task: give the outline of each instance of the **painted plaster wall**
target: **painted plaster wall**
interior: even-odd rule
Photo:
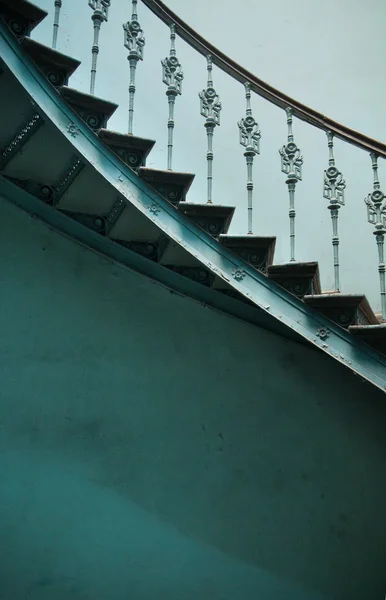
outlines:
[[[115,264],[61,236],[2,200],[0,204],[1,293],[0,402],[0,599],[5,600],[252,600],[383,599],[386,588],[385,457],[386,398],[322,355],[199,305]]]

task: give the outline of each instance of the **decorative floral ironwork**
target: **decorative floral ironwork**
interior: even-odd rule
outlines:
[[[209,54],[207,57],[207,66],[208,76],[207,87],[199,94],[201,115],[207,119],[213,120],[215,125],[220,125],[220,114],[222,107],[219,96],[213,86],[212,71],[213,67],[212,58]]]
[[[373,172],[373,192],[365,198],[365,203],[367,207],[368,222],[374,226],[374,236],[375,234],[378,250],[378,268],[380,284],[382,318],[386,321],[386,270],[384,250],[384,239],[386,232],[386,207],[385,194],[381,191],[378,173],[378,157],[375,153],[371,153],[372,166]]]
[[[243,270],[239,268],[237,269],[235,269],[232,273],[232,277],[237,281],[241,281],[245,278],[246,274],[247,273]]]
[[[213,86],[212,71],[212,58],[209,54],[207,57],[207,67],[208,77],[206,89],[199,93],[200,103],[200,111],[202,116],[206,118],[205,126],[207,131],[208,146],[207,155],[208,174],[207,177],[207,203],[212,203],[213,171],[213,140],[214,130],[217,125],[220,125],[220,114],[222,107],[219,97]]]
[[[248,216],[248,234],[252,234],[252,221],[253,199],[253,189],[254,187],[252,174],[254,157],[260,153],[260,144],[261,132],[258,124],[253,117],[251,105],[251,87],[249,83],[245,83],[246,105],[246,117],[240,120],[238,124],[240,135],[240,143],[245,149],[244,156],[246,157],[247,173]]]
[[[161,212],[161,210],[159,206],[156,204],[154,203],[148,207],[148,209],[150,212],[152,214],[156,216]]]
[[[73,123],[70,123],[67,127],[67,131],[72,137],[76,137],[80,132],[79,128]]]
[[[108,14],[109,8],[111,4],[111,0],[89,0],[89,5],[97,15],[101,17],[104,21],[108,21]]]
[[[143,30],[138,20],[136,9],[137,1],[133,0],[133,5],[132,16],[131,20],[123,24],[124,34],[124,46],[130,51],[129,59],[135,55],[136,60],[143,60],[143,53],[146,42],[143,32]]]
[[[287,142],[279,151],[281,158],[281,169],[283,173],[287,175],[286,183],[288,187],[290,208],[289,206],[290,230],[290,260],[295,262],[295,219],[296,215],[295,206],[295,195],[296,183],[302,180],[302,172],[303,158],[300,150],[294,141],[294,136],[292,127],[293,121],[293,114],[292,110],[289,106],[286,110],[288,131]]]
[[[316,334],[320,339],[324,341],[325,340],[330,336],[330,330],[326,328],[320,328],[317,332],[317,334]]]
[[[143,60],[143,55],[145,43],[146,43],[142,28],[138,20],[137,7],[137,0],[132,0],[132,13],[131,20],[123,24],[124,34],[124,47],[129,50],[128,58],[130,70],[129,97],[129,110],[128,133],[133,134],[134,104],[135,93],[136,91],[135,82],[136,70],[138,61]]]
[[[169,109],[168,128],[168,152],[167,165],[168,171],[172,169],[173,140],[174,122],[174,108],[177,95],[182,94],[182,83],[184,76],[181,65],[176,55],[175,42],[176,36],[174,23],[170,27],[171,34],[170,36],[171,42],[170,55],[161,61],[163,69],[163,83],[168,86],[166,94],[168,98]]]
[[[334,263],[334,279],[335,291],[339,293],[340,287],[340,282],[339,271],[340,267],[339,258],[339,245],[338,222],[339,208],[345,204],[344,191],[346,187],[346,183],[341,172],[337,168],[335,164],[333,140],[334,135],[331,131],[327,131],[328,146],[329,152],[329,166],[324,172],[324,184],[323,195],[329,202],[328,208],[331,212],[332,226],[332,240]]]

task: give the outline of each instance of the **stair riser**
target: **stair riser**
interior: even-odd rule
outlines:
[[[226,217],[196,217],[189,215],[189,219],[198,226],[206,232],[216,239],[218,239],[221,234],[227,233],[229,226],[229,219]]]
[[[181,202],[185,201],[186,197],[186,191],[185,186],[182,186],[170,184],[167,185],[162,183],[155,182],[150,180],[145,180],[149,185],[173,205],[176,206]]]
[[[92,130],[97,133],[101,129],[107,127],[108,117],[103,113],[85,109],[81,107],[75,103],[68,101],[69,104],[73,109]]]
[[[137,171],[140,167],[144,167],[146,164],[146,156],[145,152],[141,152],[140,150],[121,148],[118,147],[105,142],[108,147],[130,168]]]
[[[348,328],[353,325],[365,325],[370,324],[364,313],[359,308],[353,307],[348,307],[330,308],[325,308],[316,308],[319,312],[337,324],[344,328]]]
[[[267,271],[268,267],[271,263],[271,253],[270,249],[265,248],[247,249],[240,247],[232,247],[231,250],[241,258],[247,262],[252,266],[261,272],[265,274]]]
[[[269,277],[292,294],[301,299],[303,299],[304,296],[313,294],[319,292],[318,286],[313,277],[296,278],[292,278],[284,279],[279,277],[271,276]]]

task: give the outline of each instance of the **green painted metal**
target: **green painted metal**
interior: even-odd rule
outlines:
[[[378,353],[356,340],[348,333],[308,307],[265,277],[197,227],[153,191],[133,172],[122,164],[101,142],[59,97],[40,73],[25,57],[16,40],[1,26],[0,51],[5,63],[38,107],[39,112],[56,127],[73,146],[75,151],[84,161],[98,170],[102,177],[116,189],[118,195],[134,205],[138,210],[159,227],[164,234],[181,245],[215,275],[221,278],[272,318],[301,336],[316,347],[346,366],[384,391],[386,387],[386,360]],[[329,340],[322,339],[319,333],[323,329],[329,329]],[[75,125],[79,133],[75,136],[68,130]],[[50,218],[55,219],[53,210]]]

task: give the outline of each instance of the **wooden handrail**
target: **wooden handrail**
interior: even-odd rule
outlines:
[[[350,128],[295,100],[266,83],[228,57],[198,34],[186,23],[172,11],[160,0],[142,0],[143,3],[167,25],[175,24],[177,34],[199,53],[205,56],[211,54],[213,63],[240,83],[250,83],[252,91],[270,102],[283,109],[290,107],[296,117],[312,125],[325,131],[331,131],[340,139],[370,152],[374,152],[382,158],[386,158],[386,144]]]

